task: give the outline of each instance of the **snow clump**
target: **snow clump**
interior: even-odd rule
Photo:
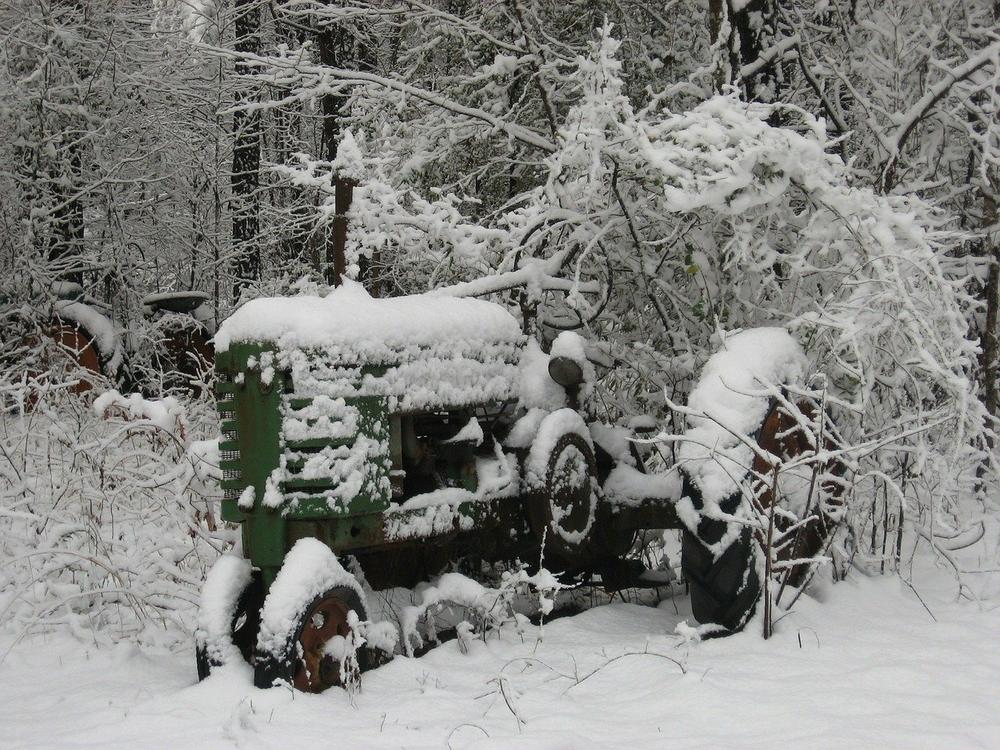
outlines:
[[[725,337],[722,350],[710,357],[688,400],[688,426],[678,451],[678,464],[700,493],[704,506],[702,513],[709,517],[719,518],[724,515],[718,505],[741,490],[741,482],[751,468],[754,456],[752,445],[753,436],[765,419],[771,400],[770,390],[777,386],[802,383],[807,360],[798,342],[783,328],[766,327],[746,330]],[[698,515],[690,498],[683,498],[677,505],[682,520],[693,532],[697,525]]]
[[[209,571],[202,589],[195,636],[197,645],[204,650],[211,664],[222,665],[242,660],[242,655],[232,639],[233,615],[240,597],[251,581],[251,561],[229,554],[220,557]]]
[[[301,616],[312,601],[325,592],[337,587],[346,587],[355,590],[363,606],[366,600],[364,592],[355,577],[345,570],[329,547],[315,538],[304,538],[297,541],[286,555],[281,568],[269,591],[262,610],[257,646],[259,653],[280,654],[295,634]]]
[[[85,303],[68,300],[58,300],[53,305],[53,313],[60,319],[76,324],[92,337],[107,375],[115,375],[123,361],[122,343],[116,327],[108,318],[93,307]]]
[[[335,348],[342,354],[341,361],[369,362],[392,362],[392,350],[405,350],[414,346],[432,347],[442,343],[463,340],[519,343],[523,336],[514,318],[501,306],[486,301],[426,295],[411,295],[380,299],[371,297],[360,283],[347,279],[326,297],[308,296],[261,298],[250,301],[232,314],[221,326],[215,337],[216,351],[226,352],[232,343],[246,342],[275,343],[280,349]]]

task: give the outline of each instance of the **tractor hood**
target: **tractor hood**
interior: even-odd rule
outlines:
[[[459,351],[478,342],[520,344],[523,338],[517,321],[501,306],[487,301],[428,294],[386,298],[372,298],[358,282],[347,280],[325,297],[305,296],[261,298],[248,302],[236,311],[223,323],[215,337],[216,350],[223,353],[234,343],[272,344],[279,349],[336,349],[350,360],[371,362],[381,359],[380,352],[421,347],[437,348],[458,346]]]

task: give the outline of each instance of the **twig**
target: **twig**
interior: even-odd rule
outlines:
[[[640,652],[627,652],[611,659],[589,673],[578,679],[578,681],[564,690],[562,694],[564,695],[572,689],[576,687],[611,664],[628,657],[637,656],[651,656],[667,660],[675,665],[680,669],[682,674],[686,674],[687,670],[683,663],[667,655],[646,651]]]
[[[933,621],[937,622],[937,619],[924,601],[911,582],[900,576],[900,579],[915,595],[923,607],[931,617]]]

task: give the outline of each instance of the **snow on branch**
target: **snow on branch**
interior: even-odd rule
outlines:
[[[284,100],[305,100],[328,94],[339,94],[345,87],[367,85],[372,85],[396,91],[452,113],[489,126],[491,131],[503,133],[514,141],[551,153],[557,148],[554,143],[535,131],[492,114],[483,109],[464,105],[445,96],[396,79],[367,72],[313,64],[289,58],[259,56],[251,53],[237,53],[223,48],[207,47],[208,51],[222,56],[239,58],[266,71],[259,76],[263,82],[289,88],[293,93]],[[267,108],[274,104],[244,104],[245,108]]]
[[[906,142],[919,122],[951,91],[955,84],[968,78],[984,67],[991,64],[996,65],[1000,54],[1000,42],[994,42],[970,57],[962,64],[947,70],[943,78],[928,88],[921,97],[904,112],[897,114],[894,118],[896,126],[890,135],[882,141],[889,151],[887,159],[880,169],[880,179],[883,185],[890,183],[899,156]]]
[[[529,259],[525,261],[523,267],[516,270],[481,277],[474,280],[435,289],[432,294],[461,297],[472,296],[484,296],[516,288],[526,288],[542,291],[561,291],[571,293],[601,293],[601,286],[596,282],[582,282],[558,276],[568,252],[561,251],[546,259]]]

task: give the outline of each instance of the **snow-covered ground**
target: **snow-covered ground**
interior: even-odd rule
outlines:
[[[473,642],[465,654],[454,640],[417,659],[400,658],[365,676],[362,692],[353,696],[336,689],[321,695],[298,694],[282,688],[254,690],[248,671],[224,670],[198,685],[192,653],[147,653],[125,644],[100,649],[64,634],[0,645],[0,746],[6,748],[311,748],[672,748],[851,748],[954,750],[1000,747],[1000,610],[955,602],[955,587],[941,571],[925,570],[915,579],[920,598],[896,577],[866,577],[854,570],[846,583],[820,586],[819,600],[802,598],[768,642],[755,629],[727,639],[693,643],[673,634],[676,624],[690,617],[684,597],[665,600],[657,608],[617,602],[546,623],[541,641],[539,628],[529,627],[523,641],[511,629],[490,640]]]

